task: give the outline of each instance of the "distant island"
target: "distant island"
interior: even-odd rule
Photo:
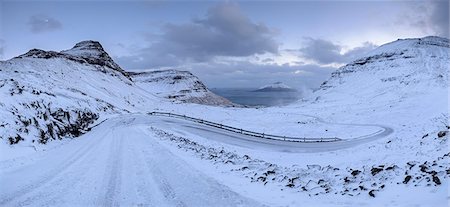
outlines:
[[[281,82],[275,82],[275,83],[268,85],[262,87],[258,89],[253,91],[254,92],[297,92],[297,90],[290,87],[286,85]]]

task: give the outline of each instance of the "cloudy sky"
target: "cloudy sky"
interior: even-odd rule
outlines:
[[[316,87],[327,78],[333,70],[369,51],[379,45],[401,38],[421,37],[430,35],[449,36],[449,5],[448,1],[318,1],[122,1],[17,1],[0,0],[0,59],[5,60],[24,53],[33,48],[58,51],[72,47],[77,42],[88,39],[99,40],[115,61],[127,70],[137,70],[167,68],[172,68],[191,71],[198,76],[210,87],[258,87],[265,84],[280,81],[299,89]]]

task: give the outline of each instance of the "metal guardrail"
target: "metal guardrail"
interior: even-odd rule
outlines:
[[[294,142],[302,142],[306,143],[319,142],[332,142],[341,141],[342,139],[336,137],[330,138],[313,138],[299,137],[281,136],[255,132],[225,125],[208,121],[206,120],[190,117],[188,116],[165,112],[149,112],[148,115],[164,116],[178,118],[190,121],[209,126],[236,133],[244,135],[249,136],[266,139],[275,140]]]

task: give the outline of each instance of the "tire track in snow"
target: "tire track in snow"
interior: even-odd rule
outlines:
[[[135,172],[135,176],[142,179],[135,179],[134,185],[136,186],[136,193],[140,200],[137,204],[139,206],[158,206],[154,199],[156,193],[149,191],[151,187],[155,188],[155,184],[151,179],[150,173],[149,173],[144,166],[143,168],[137,168]],[[141,151],[135,146],[139,146],[140,143],[132,145],[130,142],[127,142],[127,148],[128,148],[133,160],[132,165],[135,166],[142,166],[143,162],[145,165],[145,162],[143,158],[142,153],[137,153]],[[133,142],[138,142],[142,138],[138,137],[134,137],[138,140],[133,140]]]
[[[148,149],[152,151],[142,150],[143,154],[148,156],[145,156],[144,157],[146,166],[149,170],[154,181],[157,185],[159,189],[162,193],[168,203],[170,203],[175,206],[182,207],[188,206],[184,203],[184,202],[179,199],[167,180],[164,176],[164,173],[161,172],[158,167],[157,164],[164,164],[160,162],[158,163],[153,162],[155,161],[155,160],[149,157],[149,155],[154,155],[157,150],[156,149],[154,145],[154,143],[150,143],[146,142],[147,146],[150,146],[145,149]]]
[[[30,183],[23,186],[18,190],[8,195],[2,195],[3,198],[0,201],[0,206],[7,206],[7,204],[24,196],[38,188],[53,180],[67,169],[83,158],[87,156],[87,152],[88,152],[99,146],[94,143],[102,141],[91,138],[92,141],[87,143],[83,145],[73,153],[66,159],[62,159],[60,164],[53,165],[58,167],[56,167],[49,171],[48,171],[38,178],[34,180]],[[15,174],[12,172],[8,174]],[[5,177],[1,178],[5,180]]]
[[[58,205],[58,200],[61,200],[65,195],[70,194],[70,191],[77,188],[79,186],[86,180],[86,175],[89,175],[94,166],[96,166],[91,163],[96,163],[100,159],[97,155],[97,149],[104,148],[105,142],[100,142],[98,147],[93,150],[89,151],[83,160],[86,162],[82,163],[80,162],[71,166],[67,171],[69,172],[60,174],[53,180],[34,190],[43,189],[36,194],[32,196],[26,198],[26,200],[18,202],[18,206],[32,205],[43,206],[62,206],[63,204]],[[73,169],[75,166],[78,168]],[[66,188],[70,186],[70,189]],[[88,161],[85,160],[89,159]]]
[[[108,163],[112,163],[109,180],[108,181],[107,190],[104,199],[104,206],[119,206],[119,202],[118,204],[116,198],[120,193],[121,179],[121,177],[119,173],[123,172],[122,168],[123,152],[123,138],[122,136],[118,137],[117,138],[117,133],[113,133],[113,141],[114,145],[109,156]],[[116,160],[113,159],[116,158]],[[114,129],[113,132],[115,131]]]

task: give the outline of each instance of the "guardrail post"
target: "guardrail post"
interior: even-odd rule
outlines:
[[[304,136],[303,141],[304,142],[306,142],[306,138]]]
[[[241,127],[240,132],[242,135],[243,133],[243,129]]]
[[[264,132],[262,135],[263,139],[265,136]]]
[[[322,139],[321,137],[320,142],[323,142],[323,138]]]
[[[283,135],[283,140],[286,141],[286,137],[284,136]]]

